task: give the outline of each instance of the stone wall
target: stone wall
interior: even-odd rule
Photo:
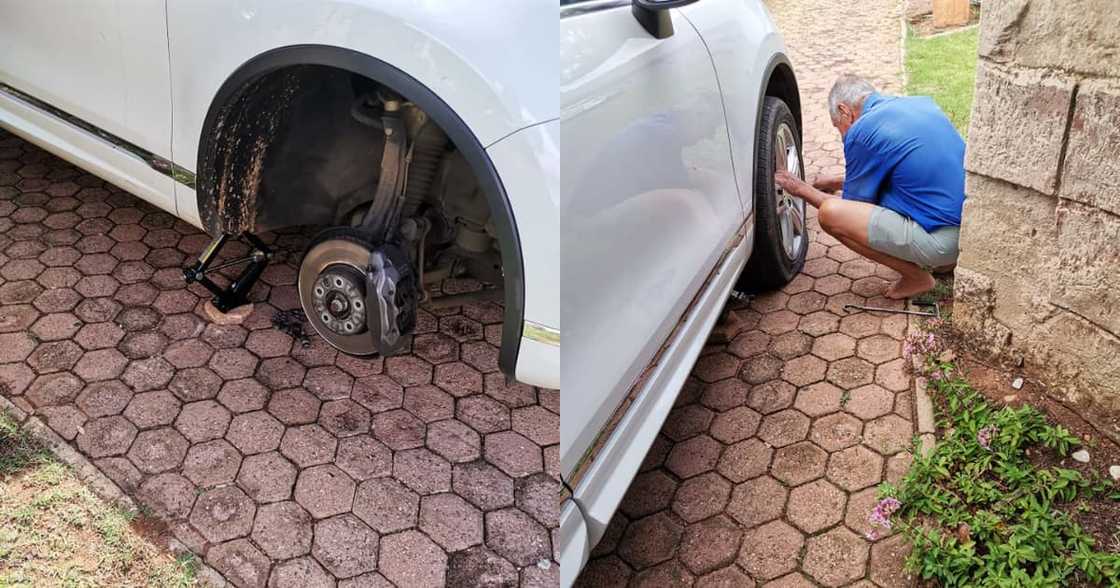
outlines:
[[[1022,359],[1045,374],[1054,394],[1120,442],[1120,4],[1113,0],[994,0],[984,2],[975,97],[965,165],[968,170],[960,258],[956,275],[954,325],[989,351]]]

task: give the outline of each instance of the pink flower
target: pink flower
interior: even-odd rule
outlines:
[[[881,500],[874,508],[869,516],[869,523],[890,529],[892,525],[890,518],[901,506],[900,501],[892,497],[888,497]]]
[[[977,443],[986,450],[991,450],[990,445],[993,438],[998,432],[998,428],[994,425],[989,425],[979,430],[977,434]]]

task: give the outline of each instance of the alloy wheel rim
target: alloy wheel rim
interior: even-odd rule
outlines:
[[[788,258],[797,259],[806,241],[806,232],[805,221],[806,215],[805,202],[800,198],[795,197],[776,185],[776,207],[781,244]],[[803,180],[804,176],[793,130],[788,125],[782,123],[777,130],[775,146],[775,170],[784,170]]]

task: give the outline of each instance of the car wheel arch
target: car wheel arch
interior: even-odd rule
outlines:
[[[362,76],[386,86],[418,105],[443,129],[462,154],[474,172],[489,205],[501,252],[504,277],[504,312],[499,367],[508,377],[514,376],[520,343],[525,304],[523,260],[518,229],[509,198],[501,179],[483,144],[455,110],[424,84],[401,69],[371,55],[336,46],[303,44],[276,48],[253,57],[228,76],[212,100],[203,123],[198,147],[195,189],[199,214],[205,229],[212,234],[223,232],[234,233],[251,229],[256,212],[253,196],[223,181],[225,166],[239,163],[245,173],[252,173],[254,162],[250,159],[239,162],[230,157],[222,142],[229,139],[222,134],[232,114],[254,84],[283,69],[307,65],[328,66]]]

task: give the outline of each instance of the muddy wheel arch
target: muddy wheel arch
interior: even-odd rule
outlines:
[[[261,182],[261,170],[270,140],[277,133],[279,116],[294,92],[299,66],[327,66],[361,76],[388,87],[422,108],[458,148],[472,169],[489,205],[500,248],[504,278],[504,313],[499,367],[507,376],[514,376],[524,314],[524,283],[523,262],[517,226],[505,189],[484,147],[462,119],[439,97],[424,85],[403,71],[374,57],[348,49],[319,45],[296,45],[271,50],[252,59],[236,70],[223,84],[208,109],[199,143],[196,189],[198,210],[204,227],[211,234],[256,231],[257,197]]]

